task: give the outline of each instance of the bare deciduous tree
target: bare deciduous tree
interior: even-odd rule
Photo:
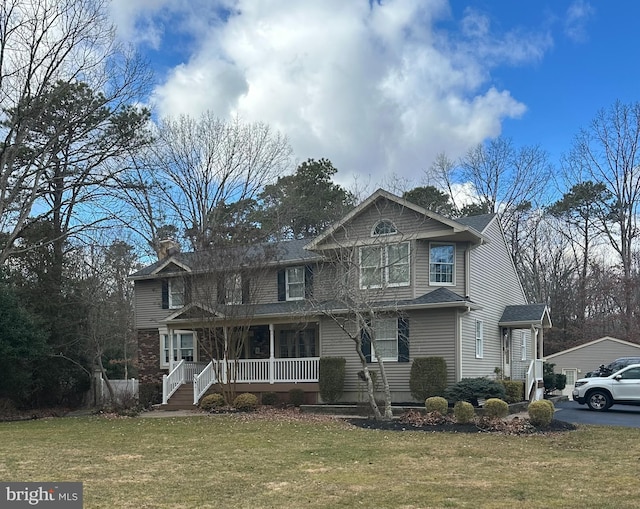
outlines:
[[[5,234],[0,249],[0,263],[4,262],[16,250],[15,243],[20,237],[34,209],[46,191],[47,173],[52,167],[54,154],[60,154],[60,140],[71,132],[81,129],[89,116],[94,115],[97,108],[108,107],[110,111],[122,111],[133,99],[137,99],[148,83],[146,71],[140,60],[116,43],[114,30],[108,21],[106,0],[1,0],[0,5],[0,152],[0,229]],[[60,95],[53,92],[55,87],[62,88],[83,82],[90,88],[100,94],[100,104],[72,115],[61,115],[43,130],[42,122],[59,106]]]
[[[279,176],[290,170],[292,151],[286,138],[263,123],[245,124],[237,118],[230,121],[221,120],[208,111],[198,119],[182,116],[176,119],[165,118],[158,127],[156,142],[146,162],[150,184],[162,194],[168,223],[175,225],[182,230],[196,252],[205,249],[215,243],[215,237],[228,205],[239,202],[247,202],[256,198],[266,184],[273,182]]]

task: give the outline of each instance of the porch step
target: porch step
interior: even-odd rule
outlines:
[[[161,409],[170,411],[173,410],[181,410],[194,409],[193,400],[193,384],[189,383],[181,385],[171,397],[166,405],[161,405]]]

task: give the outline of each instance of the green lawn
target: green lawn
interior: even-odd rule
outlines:
[[[0,479],[4,481],[84,481],[84,508],[358,508],[581,508],[637,508],[640,504],[640,429],[589,427],[554,435],[512,436],[483,433],[472,434],[372,431],[320,419],[314,422],[249,417],[204,415],[191,417],[105,419],[100,417],[57,418],[0,424]]]

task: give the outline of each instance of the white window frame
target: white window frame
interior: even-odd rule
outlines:
[[[409,241],[404,242],[366,246],[359,247],[359,263],[360,269],[359,273],[360,289],[373,289],[385,287],[401,287],[410,286],[411,280],[411,245]],[[406,270],[407,276],[406,280],[395,282],[390,282],[391,265],[389,261],[389,254],[390,248],[400,247],[406,245],[406,261],[401,263],[394,262],[393,268],[397,268],[406,265]],[[363,266],[363,251],[367,249],[379,249],[379,265],[373,265]],[[366,269],[375,270],[379,273],[380,284],[366,285],[363,274]]]
[[[527,345],[528,337],[525,331],[521,331],[521,360],[526,362],[528,353],[527,352]]]
[[[185,304],[185,284],[183,279],[179,278],[170,278],[168,281],[168,299],[169,309],[177,309],[182,308]],[[178,302],[174,302],[175,300],[174,295],[180,295],[181,297]],[[175,291],[179,286],[181,291]]]
[[[183,357],[182,352],[186,350],[192,350],[193,353],[192,358],[193,359],[187,362],[197,362],[197,337],[195,331],[187,330],[173,330],[170,335],[167,329],[160,329],[160,362],[161,368],[168,368],[171,364],[170,354],[172,349],[174,350],[174,362],[178,362],[185,357]],[[189,348],[182,348],[182,336],[192,335],[192,346]],[[173,348],[173,341],[171,340],[171,336],[176,336],[176,348]],[[170,341],[168,348],[167,346],[167,341]]]
[[[475,351],[477,359],[482,359],[483,357],[484,344],[483,329],[483,320],[475,319]]]
[[[382,356],[382,361],[389,362],[398,361],[399,352],[398,343],[399,328],[398,323],[398,317],[388,317],[384,318],[375,318],[372,323],[372,331],[375,339],[371,341],[371,352],[372,360],[377,359],[375,350],[375,346],[381,342],[394,344],[395,355],[391,356]],[[378,332],[382,330],[388,330],[393,331],[388,337],[380,338]],[[381,327],[382,322],[387,322],[386,327]],[[392,327],[388,324],[392,322]]]
[[[429,282],[430,286],[455,286],[456,282],[456,243],[451,243],[433,242],[429,244]],[[432,249],[438,247],[453,247],[453,258],[451,264],[437,263],[432,261]],[[433,265],[451,265],[451,282],[445,281],[435,281],[433,277],[434,275],[432,268]]]
[[[243,297],[242,284],[243,282],[241,273],[232,273],[227,276],[224,289],[225,293],[225,303],[232,305],[243,304]]]
[[[393,235],[397,233],[397,229],[395,225],[392,220],[386,219],[381,219],[374,225],[371,231],[371,236],[373,237],[389,235]],[[390,227],[389,231],[381,233],[375,232],[382,224],[391,226]]]
[[[296,267],[290,267],[286,268],[285,273],[285,281],[286,301],[295,301],[304,300],[305,296],[305,266],[298,266]],[[301,287],[301,296],[291,296],[291,287],[295,287]],[[301,275],[301,281],[291,281],[290,274],[299,271]]]

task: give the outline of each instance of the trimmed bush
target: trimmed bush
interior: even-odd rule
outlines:
[[[504,400],[505,396],[505,387],[496,381],[486,378],[465,378],[445,390],[445,397],[450,401],[466,401],[470,403],[475,407],[479,407],[478,399],[500,398]]]
[[[237,396],[234,400],[233,405],[237,410],[242,411],[252,411],[256,409],[258,405],[258,399],[254,394],[250,393],[242,393]]]
[[[542,401],[544,402],[551,407],[552,412],[556,413],[555,412],[555,406],[553,402],[551,400],[547,399],[544,399],[540,401]]]
[[[475,417],[475,411],[473,406],[469,402],[463,401],[457,401],[454,407],[454,416],[457,423],[464,424],[470,423],[474,421]]]
[[[200,401],[199,406],[202,410],[209,411],[214,409],[219,408],[225,405],[225,401],[223,395],[218,393],[213,393],[215,394],[210,394],[203,397]]]
[[[551,423],[554,414],[553,405],[549,400],[538,400],[529,404],[528,411],[531,424],[537,427],[547,427]]]
[[[508,415],[509,409],[508,404],[504,401],[500,399],[496,398],[491,398],[485,401],[484,408],[484,415],[492,419],[504,418]]]
[[[332,404],[337,402],[343,394],[346,368],[346,359],[339,357],[321,357],[319,361],[319,389],[320,395],[323,401]]]
[[[275,406],[278,402],[278,397],[276,393],[274,392],[266,392],[261,394],[261,401],[263,405],[270,406]]]
[[[447,368],[445,359],[441,357],[422,357],[414,359],[411,367],[409,384],[411,393],[414,398],[419,401],[423,401],[432,396],[444,396],[447,380]]]
[[[524,382],[521,381],[503,380],[498,381],[504,386],[505,390],[505,401],[509,404],[516,403],[520,402],[524,400]]]
[[[305,396],[305,392],[301,389],[291,389],[289,392],[289,400],[290,404],[293,404],[296,408],[304,404]]]
[[[162,384],[158,383],[142,384],[142,382],[139,386],[139,401],[140,405],[144,408],[149,408],[154,405],[162,403]]]
[[[446,399],[438,396],[434,396],[426,399],[425,402],[425,408],[428,413],[436,411],[442,415],[446,415],[448,411],[448,403]]]

